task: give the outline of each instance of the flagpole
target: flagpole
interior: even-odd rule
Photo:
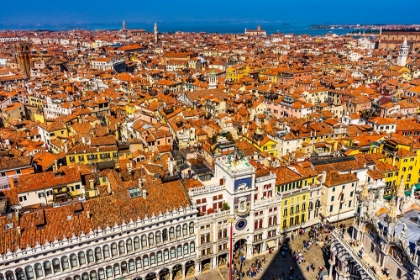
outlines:
[[[229,263],[229,280],[232,280],[233,268],[232,270],[233,260],[233,228],[232,226],[233,222],[233,218],[230,218],[230,238],[229,242],[230,242]]]

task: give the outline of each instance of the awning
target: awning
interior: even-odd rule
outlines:
[[[276,244],[274,240],[270,240],[268,241],[267,242],[267,248],[272,248],[276,247]]]

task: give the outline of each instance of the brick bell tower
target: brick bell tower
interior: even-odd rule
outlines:
[[[21,70],[24,72],[28,79],[30,79],[31,71],[31,43],[27,42],[21,42],[17,44],[16,49],[16,58]]]

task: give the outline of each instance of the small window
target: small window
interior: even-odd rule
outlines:
[[[130,196],[130,198],[133,198],[141,196],[141,192],[139,188],[140,187],[134,187],[136,188],[132,188],[128,189],[128,192]]]

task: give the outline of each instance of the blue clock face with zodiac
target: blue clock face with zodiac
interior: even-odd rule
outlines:
[[[237,221],[236,226],[235,226],[237,230],[241,230],[245,228],[247,224],[247,220],[245,219],[239,219],[241,220]]]

